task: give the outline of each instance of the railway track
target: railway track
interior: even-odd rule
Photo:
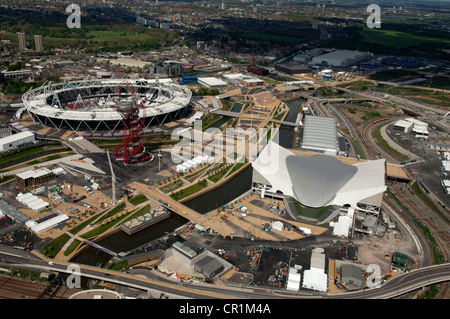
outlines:
[[[365,149],[370,149],[370,158],[367,159],[376,159],[377,153],[383,157],[388,161],[393,164],[401,164],[401,160],[389,152],[387,151],[376,142],[373,137],[373,130],[379,126],[384,124],[387,119],[381,122],[375,121],[368,124],[363,127],[363,133],[361,136],[361,141],[364,145]]]
[[[429,209],[427,205],[421,200],[411,196],[408,194],[409,190],[400,186],[393,186],[393,184],[390,188],[397,198],[401,201],[403,205],[409,209],[411,213],[425,225],[429,230],[439,245],[444,255],[446,260],[448,260],[450,249],[449,250],[450,236],[450,231],[447,224],[442,219]]]

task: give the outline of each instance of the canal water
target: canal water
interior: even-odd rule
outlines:
[[[170,233],[179,227],[187,223],[188,220],[177,214],[172,214],[169,218],[132,235],[129,235],[120,230],[98,241],[102,245],[113,250],[118,253],[131,251],[160,238],[166,235],[166,231]],[[81,253],[71,259],[72,262],[95,266],[104,266],[110,259],[112,257],[105,253],[99,251],[92,247],[88,246],[83,249]]]
[[[282,125],[278,132],[278,141],[279,145],[285,148],[293,148],[294,134],[294,127]],[[300,105],[306,100],[302,99],[293,100],[285,102],[289,109],[289,111],[284,121],[291,122],[295,122],[300,111]]]
[[[102,245],[107,247],[119,253],[132,251],[150,242],[158,239],[173,231],[186,223],[186,219],[176,214],[172,214],[171,217],[130,236],[121,231],[116,232],[98,241]],[[198,196],[183,204],[201,213],[206,213],[222,206],[245,193],[251,188],[252,174],[252,167],[248,166],[239,174],[230,179],[228,182],[208,192]],[[110,260],[110,256],[91,247],[86,247],[80,254],[72,259],[73,262],[96,266],[103,266]],[[293,127],[283,126],[279,132],[279,144],[289,149],[292,145]],[[290,110],[285,120],[294,122],[299,112],[299,107],[303,101],[300,100],[285,102]]]

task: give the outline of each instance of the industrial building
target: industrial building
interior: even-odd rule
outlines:
[[[0,200],[0,213],[1,215],[5,215],[7,216],[15,222],[18,223],[22,223],[30,219],[29,217],[15,207],[3,200]]]
[[[340,278],[341,276],[340,281],[343,283],[355,286],[359,288],[362,288],[364,283],[363,276],[363,270],[359,265],[349,264],[343,264],[341,267]]]
[[[18,148],[18,147],[33,143],[35,142],[35,134],[30,131],[24,131],[26,132],[22,132],[4,137],[0,139],[0,151],[3,152],[7,152],[14,149]]]
[[[405,268],[407,265],[408,256],[405,254],[398,252],[394,252],[392,257],[392,261],[391,263],[393,267],[400,268]]]
[[[316,65],[328,66],[337,67],[348,67],[356,64],[363,61],[368,58],[370,54],[367,52],[356,51],[346,50],[335,50],[335,51],[318,56],[317,56],[312,59],[312,63]]]
[[[250,65],[247,67],[247,71],[255,74],[261,76],[265,76],[269,75],[269,71],[267,69],[254,65]]]
[[[56,179],[56,174],[52,171],[43,167],[35,170],[29,170],[16,174],[16,184],[22,188],[25,188],[38,185],[43,184]]]
[[[273,141],[269,141],[256,160],[252,163],[253,171],[253,191],[263,197],[267,194],[281,194],[292,197],[305,206],[317,208],[333,205],[350,207],[358,209],[357,203],[380,207],[383,194],[386,189],[385,178],[385,159],[370,161],[358,162],[352,165],[345,164],[333,156],[319,154],[315,155],[300,154],[296,155],[280,146]]]
[[[281,72],[292,75],[295,74],[300,74],[311,73],[312,69],[303,65],[297,63],[289,62],[287,63],[277,64],[275,65],[275,69]]]
[[[338,155],[338,138],[336,124],[336,119],[333,117],[324,117],[305,115],[304,120],[304,125],[302,134],[301,145],[302,150],[318,152],[333,155]]]
[[[264,81],[257,78],[247,77],[240,79],[240,83],[246,87],[253,87],[260,86],[264,85]]]
[[[197,252],[182,243],[177,241],[173,244],[171,248],[165,251],[162,257],[157,261],[158,270],[169,275],[175,275],[181,278],[199,278],[203,277],[208,279],[212,279],[218,275],[232,268],[232,265],[225,260],[219,257],[210,251],[206,250],[198,254]]]
[[[215,258],[211,256],[205,256],[205,257],[201,259],[194,264],[194,269],[205,276],[207,278],[213,278],[224,270],[224,266]]]
[[[402,132],[407,133],[411,132],[415,137],[420,138],[425,138],[429,137],[428,124],[422,121],[418,120],[414,118],[405,118],[407,119],[402,119],[395,122],[393,127],[394,129]]]
[[[226,88],[228,84],[224,81],[220,79],[218,79],[214,77],[204,77],[202,78],[198,78],[198,83],[203,86],[209,88],[217,89],[220,90]]]

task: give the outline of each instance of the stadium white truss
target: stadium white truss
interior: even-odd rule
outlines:
[[[174,83],[169,79],[132,79],[128,78],[92,79],[60,83],[47,83],[38,88],[32,89],[25,93],[22,98],[25,107],[35,123],[39,123],[45,126],[50,126],[59,129],[69,129],[75,131],[86,131],[90,132],[103,131],[113,132],[122,129],[124,125],[122,117],[112,106],[116,99],[116,92],[121,83],[129,83],[133,86],[138,98],[145,106],[146,119],[145,128],[173,121],[186,115],[187,110],[192,94],[189,89]],[[131,98],[130,93],[125,90],[119,94],[121,99]],[[144,117],[144,113],[141,109],[140,117]]]

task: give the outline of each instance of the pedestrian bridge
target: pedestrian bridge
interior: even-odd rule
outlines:
[[[227,117],[232,117],[236,118],[240,116],[240,114],[239,112],[235,112],[222,110],[218,109],[220,110],[214,110],[210,112],[213,113]]]

